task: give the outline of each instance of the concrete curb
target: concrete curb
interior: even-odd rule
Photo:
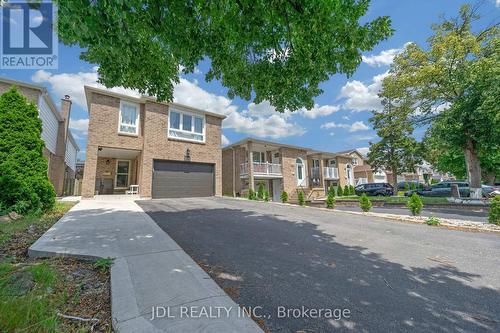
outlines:
[[[426,221],[426,217],[416,217],[408,215],[387,214],[370,212],[366,213],[324,208],[325,207],[304,206],[300,206],[296,204],[273,202],[269,202],[253,201],[256,202],[260,202],[263,204],[270,204],[290,206],[319,210],[344,214],[369,216],[391,220],[400,222],[425,225]],[[500,226],[496,225],[472,221],[452,219],[439,218],[440,224],[434,227],[446,228],[447,229],[471,232],[477,232],[500,233]],[[249,200],[245,198],[223,197],[226,198],[236,200]]]

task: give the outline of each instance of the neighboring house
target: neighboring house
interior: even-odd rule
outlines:
[[[296,198],[299,191],[303,191],[309,198],[324,196],[330,186],[343,186],[347,184],[354,185],[354,177],[351,157],[333,153],[313,150],[307,148],[283,144],[275,142],[247,138],[224,148],[222,153],[223,169],[223,194],[231,196],[246,196],[249,189],[256,190],[261,182],[268,191],[272,201],[279,201],[282,191],[286,191],[292,201]]]
[[[354,167],[354,177],[356,185],[367,183],[378,182],[386,182],[387,178],[384,171],[374,172],[371,167],[367,162],[367,158],[357,149],[348,150],[336,152],[336,154],[346,155],[352,158],[352,164]]]
[[[41,136],[45,144],[43,152],[48,162],[48,176],[54,187],[56,195],[73,195],[72,191],[76,169],[76,161],[79,148],[74,139],[69,129],[69,124],[71,109],[71,100],[67,94],[61,101],[61,110],[59,113],[56,107],[49,95],[45,87],[5,78],[0,78],[0,93],[4,93],[13,86],[16,86],[19,92],[23,94],[28,100],[36,105],[39,111],[39,116],[42,122],[42,131]]]
[[[150,96],[134,97],[88,86],[84,86],[89,114],[88,140],[82,187],[82,196],[87,199],[97,194],[118,194],[137,189],[140,196],[156,198],[222,195],[221,121],[225,118],[222,115],[174,103],[159,102]]]

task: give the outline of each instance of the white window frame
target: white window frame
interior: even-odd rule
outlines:
[[[130,185],[131,167],[131,161],[129,160],[117,160],[116,162],[115,171],[114,188],[117,189],[128,189]],[[125,187],[117,187],[117,186],[118,166],[119,162],[128,162],[127,184],[127,186]],[[124,173],[119,173],[122,174]]]
[[[267,156],[266,152],[258,151],[252,151],[252,158],[252,162],[261,163],[266,163],[267,161],[266,154]],[[254,157],[253,154],[258,152],[260,161],[255,161],[253,158]]]
[[[140,106],[139,104],[123,100],[120,100],[119,118],[118,125],[118,133],[120,134],[133,136],[137,136],[139,135],[140,121]],[[136,124],[136,129],[135,133],[125,132],[121,131],[122,119],[122,107],[123,105],[127,105],[136,107],[138,112],[137,111]],[[127,124],[123,124],[127,126],[132,126],[128,124]]]
[[[205,143],[206,139],[206,118],[204,114],[194,113],[172,108],[169,108],[167,119],[167,137],[176,140],[186,141],[200,143]],[[171,112],[175,112],[180,114],[180,118],[179,129],[170,128],[170,116]],[[191,135],[202,135],[202,140],[191,139],[187,138],[172,136],[170,134],[170,130]],[[191,131],[182,130],[183,126],[183,115],[187,115],[192,117],[191,126]],[[195,117],[202,119],[203,123],[202,129],[202,133],[194,132],[195,126]]]

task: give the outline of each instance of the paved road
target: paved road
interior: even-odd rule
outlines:
[[[442,208],[428,208],[424,207],[421,216],[435,216],[439,218],[444,218],[464,220],[474,221],[487,223],[487,217],[488,213],[484,211],[462,210],[458,209]],[[393,214],[406,215],[410,214],[409,210],[405,208],[391,207],[373,207],[371,211],[373,212]],[[350,211],[356,211],[360,212],[362,210],[357,206],[344,206],[338,205],[334,208],[341,210]]]
[[[407,224],[380,219],[299,207],[224,198],[192,198],[144,201],[137,202],[194,260],[211,269],[209,273],[242,306],[264,307],[256,314],[266,314],[264,325],[272,332],[329,332],[333,331],[358,332],[500,332],[500,236],[495,234],[463,232],[421,225]],[[280,306],[290,309],[302,307],[317,309],[349,309],[351,314],[338,321],[323,312],[323,318],[278,318],[282,313]]]

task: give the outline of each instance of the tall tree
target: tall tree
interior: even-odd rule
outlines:
[[[398,102],[403,100],[413,105],[414,109],[413,117],[418,124],[427,124],[437,118],[441,117],[452,120],[447,130],[450,135],[443,137],[451,146],[459,147],[463,151],[472,197],[481,197],[481,175],[480,152],[486,148],[487,141],[494,140],[498,143],[500,136],[492,137],[492,126],[487,122],[492,119],[498,119],[498,101],[500,97],[497,89],[492,89],[494,85],[498,86],[500,62],[498,25],[490,26],[477,32],[472,31],[472,25],[479,19],[478,6],[463,5],[457,18],[445,19],[439,24],[433,26],[434,35],[429,38],[427,49],[423,49],[413,43],[407,46],[403,53],[395,57],[389,75],[384,79],[382,95]]]
[[[376,143],[370,143],[370,149],[368,155],[368,162],[374,170],[390,170],[392,173],[392,182],[395,189],[397,189],[397,176],[403,172],[414,172],[417,164],[421,162],[418,152],[418,145],[416,141],[412,136],[413,132],[413,127],[408,115],[411,110],[410,106],[404,103],[397,105],[390,99],[383,99],[382,103],[384,107],[382,111],[373,111],[373,116],[369,119],[381,140]]]
[[[184,1],[134,0],[113,1],[72,0],[58,2],[59,9],[58,32],[62,42],[69,45],[78,45],[86,50],[80,55],[83,60],[99,65],[99,81],[106,86],[122,86],[135,89],[163,100],[172,100],[174,84],[179,82],[179,67],[185,73],[193,72],[198,62],[205,58],[209,58],[211,68],[205,76],[206,80],[218,79],[228,90],[229,97],[239,96],[257,103],[267,99],[279,111],[313,107],[313,98],[323,92],[318,85],[336,73],[353,74],[361,61],[361,52],[370,50],[380,41],[390,36],[392,32],[389,17],[380,17],[362,24],[358,22],[368,10],[369,0],[344,1],[302,0],[231,0],[209,1],[204,0]]]
[[[0,210],[13,211],[20,213],[38,213],[52,208],[55,202],[55,194],[54,189],[47,176],[47,162],[42,153],[44,143],[41,137],[42,123],[38,115],[37,107],[33,104],[28,102],[14,87],[0,96],[0,189]]]

